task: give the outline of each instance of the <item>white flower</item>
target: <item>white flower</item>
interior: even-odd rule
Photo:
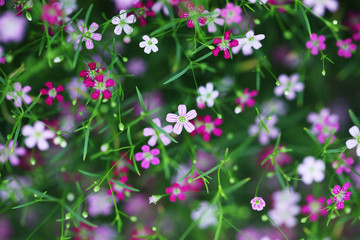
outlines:
[[[279,191],[274,192],[273,197],[274,203],[274,207],[277,208],[282,208],[286,209],[288,206],[295,205],[299,202],[301,198],[300,194],[296,192],[291,188],[290,191],[287,189],[286,189]]]
[[[249,0],[247,1],[253,4],[257,2],[261,5],[264,4],[265,4],[269,1],[267,0]]]
[[[261,118],[264,122],[270,134],[265,129],[260,122],[259,118],[257,116],[255,119],[255,124],[250,125],[248,132],[250,136],[254,136],[258,134],[258,140],[261,145],[265,145],[269,143],[270,139],[276,139],[280,133],[279,129],[274,125],[277,123],[277,116],[275,115],[270,118],[265,118],[265,116],[261,114]]]
[[[158,42],[159,41],[155,38],[151,38],[147,35],[144,35],[142,38],[145,40],[141,42],[140,42],[139,46],[142,48],[146,48],[144,50],[145,53],[150,54],[151,51],[156,52],[158,51],[158,47],[156,45]]]
[[[291,205],[286,208],[275,208],[270,210],[269,213],[269,217],[279,226],[284,225],[289,228],[296,226],[297,222],[297,220],[296,215],[300,213],[300,207],[296,205]]]
[[[324,178],[325,176],[324,172],[325,168],[325,163],[321,160],[315,160],[315,158],[311,156],[309,156],[304,158],[303,163],[299,165],[297,169],[298,173],[302,176],[302,180],[305,184],[310,185],[313,181],[317,182],[321,182]]]
[[[299,81],[299,75],[300,74],[296,73],[289,76],[282,74],[278,77],[278,81],[280,82],[280,85],[274,88],[274,92],[276,96],[280,96],[284,94],[287,100],[291,100],[295,99],[296,95],[296,92],[302,92],[304,88],[304,83],[300,82]]]
[[[49,149],[49,144],[46,139],[51,139],[55,137],[55,133],[53,131],[45,129],[45,125],[42,122],[38,121],[36,122],[35,122],[34,126],[29,125],[25,125],[22,129],[22,135],[26,136],[27,137],[25,140],[25,145],[29,148],[34,148],[36,144],[39,149],[39,150],[44,151]]]
[[[153,204],[152,203],[156,204],[161,198],[162,197],[157,195],[153,195],[149,197],[149,204]]]
[[[357,146],[356,152],[358,157],[359,155],[360,157],[360,132],[358,127],[356,126],[354,126],[349,129],[349,133],[355,138],[351,139],[350,139],[346,141],[346,145],[348,149],[351,149]]]
[[[218,91],[214,90],[214,87],[212,83],[207,83],[205,87],[204,86],[200,86],[198,90],[198,91],[201,96],[198,96],[196,99],[198,108],[202,109],[203,108],[205,107],[205,103],[206,103],[208,107],[213,107],[214,103],[214,100],[218,97],[219,93]]]
[[[113,17],[112,19],[112,23],[115,25],[117,25],[114,30],[114,32],[116,35],[120,35],[122,33],[122,29],[128,35],[132,33],[133,29],[129,24],[132,24],[136,22],[136,19],[134,15],[127,16],[126,10],[120,10],[119,17]]]
[[[334,12],[338,9],[338,2],[335,0],[304,0],[303,3],[309,7],[312,7],[313,12],[317,15],[322,16],[324,15],[326,7],[329,11]]]
[[[264,34],[254,35],[254,31],[253,30],[249,30],[246,34],[246,37],[244,38],[235,39],[239,42],[238,46],[232,48],[232,50],[233,54],[237,54],[242,48],[242,51],[245,56],[250,55],[253,53],[253,49],[251,48],[258,49],[262,47],[262,43],[261,45],[260,41],[266,38]]]
[[[203,11],[203,15],[204,13],[207,20],[206,24],[208,27],[208,32],[216,32],[216,28],[217,29],[215,24],[222,26],[223,26],[225,21],[224,19],[220,17],[221,18],[217,17],[220,15],[221,11],[219,8],[217,8],[212,11],[214,12],[209,13],[207,10]]]
[[[218,209],[215,205],[212,205],[205,201],[204,201],[202,202],[201,202],[199,207],[191,212],[191,218],[195,221],[199,220],[200,219],[198,227],[202,229],[212,226],[217,225],[218,219],[217,221],[216,213]]]

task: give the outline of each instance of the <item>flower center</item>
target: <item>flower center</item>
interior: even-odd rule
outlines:
[[[235,15],[233,11],[229,11],[228,14],[228,16],[232,18],[233,16],[234,18],[234,14]]]
[[[319,41],[318,40],[314,40],[313,43],[314,46],[317,47],[319,46]]]
[[[89,76],[92,80],[96,75],[96,70],[90,70],[89,72]]]
[[[316,201],[312,203],[311,202],[310,207],[311,211],[314,212],[318,211],[320,207],[320,204]]]
[[[102,91],[106,89],[105,84],[102,82],[97,82],[95,88],[101,91]]]
[[[149,152],[145,152],[144,155],[145,160],[149,160],[153,159],[153,155]]]
[[[153,44],[151,40],[149,42],[148,40],[148,45],[151,46]]]
[[[360,137],[359,135],[356,139],[358,143],[359,145],[360,143]]]
[[[255,203],[257,205],[261,204],[260,203],[260,200],[256,200]]]
[[[85,38],[91,38],[92,37],[92,33],[90,31],[86,31],[85,34]]]
[[[228,45],[229,41],[228,40],[222,39],[222,41],[219,45],[219,46],[221,50],[228,49],[229,47],[229,43]]]
[[[180,116],[179,115],[178,120],[180,123],[185,123],[187,119],[186,118],[185,116]]]
[[[34,135],[35,135],[35,138],[40,139],[42,138],[42,134],[43,133],[39,132],[36,131]]]
[[[348,44],[345,44],[341,47],[345,50],[348,50],[349,46]]]
[[[207,132],[211,132],[213,129],[213,124],[211,123],[205,123],[205,128]]]
[[[181,193],[180,189],[179,188],[176,188],[173,190],[173,194],[177,195]]]
[[[56,88],[51,88],[53,89],[49,90],[48,95],[53,98],[55,98],[55,97],[57,94],[56,90],[54,89]]]

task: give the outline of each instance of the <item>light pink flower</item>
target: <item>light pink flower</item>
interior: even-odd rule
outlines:
[[[338,52],[338,56],[346,58],[350,58],[355,51],[356,51],[357,47],[356,45],[352,43],[352,39],[348,38],[344,40],[341,40],[341,39],[337,41],[336,46],[339,47]]]
[[[336,169],[336,173],[340,175],[341,174],[342,174],[344,170],[346,173],[350,173],[351,171],[351,167],[354,163],[354,159],[349,157],[347,158],[345,158],[345,154],[341,154],[336,161],[333,162],[332,165],[333,168]]]
[[[263,210],[263,209],[266,205],[265,201],[260,197],[257,197],[253,198],[250,202],[252,206],[252,209],[255,210],[259,211]]]
[[[6,148],[5,145],[1,144],[0,145],[0,163],[6,164],[4,163],[7,161],[9,161],[12,166],[17,166],[20,164],[20,160],[19,157],[25,156],[26,152],[26,149],[23,147],[18,147],[18,143],[16,142],[14,147],[13,152],[11,152],[13,145],[14,141],[12,140],[11,140]]]
[[[235,55],[236,54],[242,49],[243,55],[247,56],[253,54],[253,49],[260,49],[262,46],[263,45],[259,42],[264,39],[265,39],[265,35],[263,34],[261,34],[255,35],[253,30],[249,30],[246,34],[246,37],[237,39],[239,45],[232,49],[232,51]]]
[[[40,151],[44,151],[49,149],[49,144],[46,139],[51,139],[55,137],[56,136],[54,132],[45,128],[45,126],[42,122],[38,121],[34,123],[34,126],[28,125],[23,126],[22,131],[21,129],[22,134],[26,137],[25,141],[25,145],[29,148],[34,148],[36,144],[37,146]]]
[[[348,190],[351,185],[349,182],[346,182],[343,186],[341,190],[341,186],[337,185],[333,188],[332,193],[335,196],[333,197],[332,197],[327,200],[327,204],[330,205],[334,202],[336,203],[337,210],[345,208],[344,207],[344,201],[346,201],[350,200],[350,196],[352,193],[353,192],[348,192]]]
[[[235,113],[237,114],[244,111],[246,104],[248,107],[252,107],[255,105],[255,101],[253,98],[258,94],[257,90],[248,91],[250,90],[247,88],[245,88],[245,89],[236,100],[236,104],[238,105],[235,109]]]
[[[188,112],[185,105],[179,105],[178,107],[178,111],[179,115],[168,113],[166,117],[166,121],[172,123],[176,122],[176,123],[173,129],[173,132],[178,135],[182,132],[183,127],[185,127],[186,131],[190,133],[195,130],[195,126],[191,123],[189,121],[193,119],[197,116],[197,112],[193,109]]]
[[[14,42],[18,43],[18,42],[22,41],[25,36],[25,32],[28,22],[25,17],[21,16],[17,16],[11,11],[4,11],[0,16],[0,42],[7,44],[8,43]]]
[[[333,131],[333,135],[332,135],[330,143],[334,141],[336,137],[335,137],[334,133],[335,134],[339,129],[339,119],[338,115],[334,114],[331,114],[329,108],[325,108],[320,110],[319,114],[312,112],[308,115],[307,120],[308,122],[312,123],[311,131],[317,138],[320,143],[324,144],[325,142],[329,137],[331,132]]]
[[[201,27],[202,26],[205,25],[207,20],[206,17],[200,16],[204,11],[206,9],[201,5],[197,6],[195,10],[195,5],[192,3],[188,3],[187,2],[186,7],[189,12],[182,12],[180,13],[180,17],[181,19],[185,18],[189,18],[187,23],[187,27],[192,28],[194,27],[194,22],[197,21]]]
[[[32,98],[26,94],[31,90],[31,87],[29,86],[24,86],[22,89],[21,83],[17,82],[13,83],[14,91],[8,92],[6,96],[6,99],[9,100],[14,100],[14,104],[16,107],[20,107],[22,106],[22,102],[23,100],[26,104],[30,104],[32,102]]]
[[[226,24],[229,25],[233,23],[239,24],[241,22],[242,18],[241,14],[242,12],[241,8],[238,6],[236,6],[232,3],[227,3],[224,9],[221,10],[221,17],[225,18]]]
[[[43,4],[41,17],[42,21],[45,21],[49,23],[49,25],[54,25],[60,22],[62,17],[63,13],[60,7],[60,4],[56,2],[55,2],[51,4],[45,4],[44,6]]]
[[[113,199],[106,192],[102,191],[96,193],[92,193],[86,200],[88,205],[87,210],[89,214],[89,215],[94,217],[100,215],[107,216],[111,214],[113,210],[113,205],[114,207]]]
[[[248,131],[250,136],[253,136],[258,135],[258,140],[261,145],[265,145],[269,143],[270,139],[276,139],[280,133],[279,129],[274,126],[277,122],[277,116],[275,115],[270,118],[272,119],[266,118],[262,115],[261,116],[261,117],[270,133],[270,134],[264,129],[258,117],[255,118],[255,124],[250,125],[249,129]]]
[[[325,50],[326,46],[325,41],[326,39],[324,35],[319,35],[319,37],[316,33],[312,33],[310,37],[310,40],[306,42],[306,48],[311,50],[311,54],[313,55],[317,55],[319,52],[319,50]]]
[[[186,195],[183,193],[187,191],[186,187],[182,186],[181,187],[178,183],[174,183],[171,187],[166,188],[166,194],[170,194],[170,200],[171,202],[175,202],[177,198],[181,201],[185,200],[186,199]]]
[[[206,17],[207,21],[206,23],[208,27],[208,32],[212,32],[210,33],[216,32],[217,29],[216,24],[220,26],[223,26],[225,21],[223,18],[219,17],[220,13],[221,15],[221,11],[219,8],[215,8],[210,14],[206,9],[203,13],[204,14],[208,14],[204,17]]]
[[[318,213],[319,213],[323,216],[327,216],[327,212],[325,208],[324,210],[324,204],[326,200],[325,197],[320,197],[317,199],[312,195],[307,195],[305,199],[307,203],[307,205],[301,207],[301,213],[311,215],[309,218],[310,221],[317,221],[319,216]]]
[[[127,176],[123,176],[119,178],[121,179],[119,180],[110,180],[110,184],[111,184],[112,190],[116,197],[118,201],[125,199],[126,195],[128,195],[131,191],[131,190],[120,185],[125,185],[131,187],[131,186],[125,183],[128,181],[128,177]],[[111,189],[107,189],[107,194],[111,196],[112,195],[111,190]],[[116,181],[120,183],[121,184],[117,184]]]
[[[278,96],[285,95],[286,100],[291,100],[295,99],[296,95],[296,92],[302,92],[304,89],[304,84],[303,82],[299,82],[299,75],[300,74],[296,73],[289,76],[282,74],[278,77],[278,81],[280,82],[280,85],[275,87],[274,90],[275,95]]]
[[[139,152],[135,154],[135,160],[138,161],[142,161],[141,163],[141,167],[145,169],[148,169],[150,165],[150,163],[153,165],[159,165],[160,163],[160,161],[158,157],[156,157],[160,152],[160,150],[156,148],[155,148],[151,150],[149,146],[147,145],[143,145],[141,149],[142,149],[142,152]]]
[[[214,56],[218,56],[219,52],[222,51],[224,52],[224,57],[225,59],[229,59],[231,56],[229,50],[231,48],[238,46],[238,42],[239,41],[235,40],[230,41],[230,39],[231,31],[227,31],[224,33],[224,37],[222,39],[216,38],[214,39],[213,44],[217,45],[216,46],[216,47],[212,52]]]
[[[151,136],[151,137],[148,141],[148,145],[153,146],[151,147],[155,146],[156,143],[159,137],[160,137],[161,140],[164,145],[166,146],[171,143],[171,141],[165,134],[161,133],[159,133],[159,136],[156,133],[155,129],[151,128],[145,128],[143,131],[143,135],[146,137]],[[168,125],[162,128],[162,129],[168,133],[169,135],[172,131],[172,125]],[[152,120],[155,124],[161,128],[161,122],[159,118],[154,118],[156,119],[152,119]]]
[[[90,25],[89,29],[81,22],[77,24],[80,31],[82,34],[79,40],[81,39],[81,43],[85,41],[86,48],[89,49],[93,49],[94,47],[93,41],[91,40],[100,41],[101,41],[102,37],[103,36],[99,33],[95,33],[99,26],[98,24],[94,22]]]
[[[54,99],[57,99],[60,104],[64,99],[63,96],[58,93],[64,91],[64,89],[62,85],[58,85],[56,88],[54,87],[52,82],[46,82],[45,85],[48,89],[41,89],[40,91],[41,95],[48,95],[46,99],[45,98],[45,103],[48,105],[52,105]]]
[[[337,0],[305,0],[303,1],[306,6],[310,7],[315,14],[319,16],[323,16],[325,13],[325,9],[327,9],[332,12],[335,12],[338,8],[338,4]]]
[[[358,127],[356,126],[354,126],[349,129],[349,133],[355,138],[351,139],[350,139],[346,141],[346,145],[348,149],[352,149],[356,147],[357,147],[356,152],[357,156],[360,156],[360,132]]]

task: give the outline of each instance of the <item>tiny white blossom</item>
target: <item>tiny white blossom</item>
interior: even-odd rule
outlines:
[[[208,107],[213,107],[214,103],[214,100],[218,97],[219,93],[217,90],[214,90],[214,87],[212,83],[207,83],[205,87],[204,86],[200,86],[198,90],[198,91],[200,95],[196,99],[198,108],[202,109],[203,108],[205,107],[205,103],[206,103]]]
[[[360,157],[360,132],[358,127],[356,126],[354,126],[349,129],[349,133],[355,138],[351,139],[350,139],[346,141],[346,145],[348,149],[352,149],[356,147],[357,146],[356,152],[358,157],[359,155]]]
[[[117,25],[114,30],[114,32],[116,35],[120,35],[122,33],[122,29],[128,35],[132,33],[133,29],[129,24],[132,24],[136,22],[136,19],[134,15],[127,16],[126,10],[121,10],[118,18],[117,16],[112,18],[112,23],[115,25]]]
[[[40,151],[44,151],[49,149],[50,146],[46,139],[51,139],[55,137],[56,136],[54,132],[50,130],[46,129],[44,123],[38,121],[36,122],[35,122],[34,126],[29,125],[25,125],[22,129],[22,135],[26,136],[25,143],[25,144],[29,149],[34,148],[36,144],[37,146]]]
[[[296,95],[296,92],[302,92],[304,89],[304,83],[300,82],[299,81],[299,75],[300,74],[296,73],[289,76],[282,74],[278,77],[278,81],[280,82],[280,85],[274,88],[274,92],[276,96],[280,96],[284,94],[287,100],[291,100],[295,99]]]
[[[325,168],[325,163],[321,160],[316,160],[313,156],[309,156],[304,158],[303,163],[302,163],[298,166],[297,171],[302,177],[302,181],[307,185],[310,185],[313,181],[317,182],[321,182],[324,178],[325,176],[324,172]]]
[[[262,47],[262,44],[259,42],[264,39],[265,39],[265,35],[263,34],[254,35],[254,31],[253,30],[249,30],[246,34],[246,37],[244,38],[235,39],[239,42],[238,46],[232,48],[232,50],[233,54],[237,54],[242,48],[242,51],[245,56],[250,55],[253,53],[253,49],[252,48],[256,49],[256,50]]]
[[[247,1],[253,4],[257,2],[261,5],[264,4],[265,4],[269,1],[267,0],[249,0]]]
[[[151,52],[151,51],[156,52],[158,51],[158,47],[156,45],[158,42],[159,41],[155,38],[151,38],[147,35],[145,35],[142,37],[144,41],[140,42],[139,46],[142,48],[144,48],[144,52],[148,54],[152,53]]]
[[[200,229],[204,229],[210,226],[214,226],[217,225],[218,221],[217,216],[216,218],[216,213],[218,209],[217,206],[209,204],[208,202],[204,201],[202,202],[201,202],[199,207],[191,212],[191,217],[193,220],[194,221],[198,221],[196,220],[200,219],[199,224],[200,225],[198,225]]]
[[[155,195],[153,195],[149,197],[149,204],[153,204],[152,203],[156,204],[161,198],[162,197]]]
[[[306,6],[311,7],[313,12],[317,15],[319,16],[323,16],[325,13],[325,9],[327,9],[332,12],[335,12],[338,8],[338,4],[337,0],[304,0],[304,2],[303,2]]]

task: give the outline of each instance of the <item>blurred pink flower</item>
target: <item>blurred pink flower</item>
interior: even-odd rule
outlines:
[[[30,86],[24,86],[22,89],[21,83],[17,82],[16,81],[13,85],[14,91],[9,91],[6,96],[6,99],[9,100],[14,100],[14,104],[16,107],[20,107],[22,106],[22,102],[23,100],[26,104],[30,104],[32,102],[32,98],[26,94],[29,92],[30,92],[31,88]]]
[[[311,54],[313,55],[317,55],[319,52],[319,50],[324,51],[326,47],[325,41],[326,39],[324,35],[319,35],[319,37],[316,33],[312,33],[310,37],[310,40],[306,42],[306,48],[311,50]]]
[[[17,166],[20,164],[20,160],[19,157],[21,157],[25,156],[26,152],[26,149],[23,147],[18,147],[18,143],[17,142],[15,143],[13,151],[11,152],[13,145],[14,141],[12,140],[11,140],[6,148],[6,146],[0,143],[0,163],[6,164],[4,163],[7,161],[9,161],[12,166]]]
[[[319,216],[318,213],[323,216],[325,216],[327,215],[327,211],[324,206],[326,199],[325,197],[320,197],[316,199],[313,195],[307,195],[305,199],[307,203],[307,205],[301,207],[301,213],[304,214],[311,215],[309,218],[310,221],[317,221]]]
[[[25,36],[25,31],[28,23],[26,19],[22,16],[15,16],[14,12],[9,11],[5,11],[0,17],[0,42],[7,44],[8,43],[14,42],[18,43],[18,42],[22,41]]]

